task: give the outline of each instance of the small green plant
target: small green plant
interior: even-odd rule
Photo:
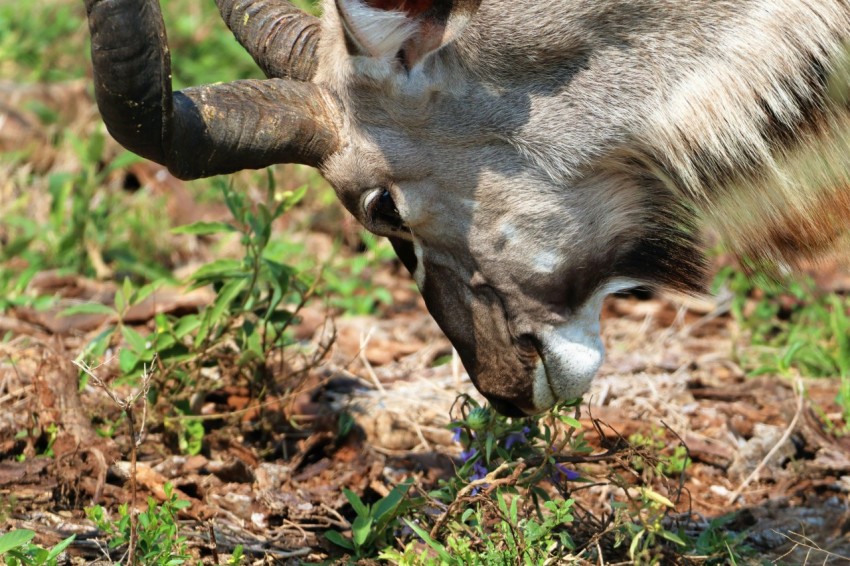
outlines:
[[[664,429],[654,428],[648,436],[638,432],[629,436],[629,443],[634,446],[648,448],[653,456],[655,473],[664,476],[680,476],[690,464],[687,448],[681,444],[676,444],[670,451],[664,436]],[[642,471],[647,464],[639,451],[632,460],[632,465],[636,471]]]
[[[32,543],[35,536],[35,531],[23,529],[11,531],[0,536],[0,560],[9,566],[56,566],[59,556],[74,540],[76,535],[71,535],[49,550]]]
[[[153,199],[148,195],[127,196],[107,181],[113,174],[142,159],[129,152],[123,152],[104,165],[105,131],[100,127],[83,139],[70,132],[61,133],[58,144],[75,152],[80,170],[52,172],[37,180],[32,173],[15,181],[24,196],[0,207],[0,224],[8,238],[8,243],[0,243],[0,268],[7,262],[17,266],[8,270],[0,269],[0,288],[5,287],[10,295],[0,302],[0,308],[15,306],[23,300],[35,300],[24,292],[32,277],[40,271],[51,269],[105,279],[119,272],[145,281],[158,277],[171,277],[162,265],[166,256],[161,236],[163,232],[162,217],[146,213]],[[36,196],[24,191],[25,184],[41,186],[50,208],[41,222],[29,217],[28,210]],[[121,215],[123,222],[114,222],[114,217]]]
[[[689,545],[680,533],[674,532],[668,529],[665,524],[665,520],[670,510],[675,509],[675,505],[666,497],[647,487],[639,487],[639,500],[615,504],[617,511],[622,514],[619,523],[623,526],[618,533],[620,537],[618,543],[629,540],[628,555],[635,564],[659,564],[664,555],[663,548],[658,544],[661,538],[676,545],[680,551],[685,551]]]
[[[204,425],[203,420],[192,414],[189,402],[184,399],[174,404],[174,409],[178,414],[173,418],[167,418],[164,424],[166,428],[171,430],[176,434],[179,451],[183,454],[190,455],[196,455],[202,452],[203,442],[206,432]]]
[[[508,419],[468,397],[462,397],[459,407],[460,417],[451,423],[455,439],[463,448],[455,478],[441,482],[439,488],[417,498],[404,519],[410,540],[400,548],[386,548],[380,558],[404,564],[535,564],[570,554],[576,548],[569,531],[574,519],[572,511],[574,502],[568,495],[571,483],[582,481],[579,473],[559,462],[563,452],[572,454],[566,459],[579,458],[590,451],[575,417],[568,414],[578,402],[569,404],[545,416],[522,419]],[[562,495],[553,497],[546,484]],[[443,511],[434,514],[435,507]]]
[[[226,563],[230,566],[239,566],[243,564],[244,554],[244,546],[240,544],[236,545],[232,553],[228,559]]]
[[[108,314],[116,321],[91,340],[80,356],[87,360],[100,360],[110,347],[120,343],[118,365],[122,379],[135,379],[156,360],[158,370],[151,400],[168,397],[171,415],[166,417],[165,426],[175,435],[182,453],[195,454],[200,451],[204,434],[204,422],[194,416],[189,401],[189,395],[204,390],[203,369],[219,365],[238,379],[243,377],[255,391],[269,391],[276,363],[283,364],[283,350],[294,342],[287,330],[314,289],[311,283],[283,261],[279,246],[272,246],[272,224],[303,197],[305,189],[278,194],[273,176],[269,173],[265,202],[253,204],[222,178],[217,184],[233,217],[231,221],[200,222],[174,229],[174,233],[203,237],[214,235],[238,238],[243,250],[242,259],[220,259],[204,265],[188,278],[192,287],[210,286],[216,294],[213,303],[199,311],[175,316],[159,313],[154,318],[154,331],[145,333],[124,323],[124,318],[129,309],[147,299],[164,282],[160,279],[136,288],[128,277],[116,292],[113,306],[83,304],[65,310],[64,314],[97,313]]]
[[[417,551],[417,543],[410,543],[401,551],[386,549],[379,557],[402,565],[427,564],[436,563],[449,566],[484,566],[492,564],[539,564],[558,556],[562,556],[575,548],[571,538],[563,528],[573,522],[572,507],[574,502],[570,500],[547,501],[543,503],[540,516],[522,517],[519,511],[520,497],[511,497],[508,504],[506,494],[498,490],[496,497],[500,517],[494,527],[490,529],[474,509],[467,509],[462,518],[467,527],[464,531],[452,532],[443,543],[431,537],[430,533],[414,522],[406,520],[408,526],[440,559],[434,562],[427,551]]]
[[[328,539],[349,552],[357,559],[375,556],[402,564],[505,564],[520,563],[533,564],[570,553],[575,547],[568,529],[573,521],[572,498],[554,497],[540,485],[544,482],[564,491],[570,482],[580,481],[579,473],[557,462],[559,453],[568,446],[570,454],[586,454],[591,450],[578,430],[579,422],[562,409],[547,416],[524,419],[508,419],[464,396],[459,406],[460,417],[451,423],[455,439],[463,448],[455,478],[443,482],[436,490],[403,498],[411,484],[403,484],[372,506],[366,505],[352,492],[345,492],[356,514],[350,540],[334,530],[326,534]],[[394,537],[402,546],[388,546]]]
[[[26,11],[17,10],[11,2],[0,5],[0,77],[25,82],[63,81],[83,78],[89,64],[80,54],[88,51],[84,6],[76,2],[52,2],[48,4],[35,3]],[[242,78],[260,78],[260,73],[256,65],[228,32],[215,7],[184,0],[173,0],[163,3],[162,7],[173,55],[176,88]],[[315,8],[316,1],[296,1],[303,8]]]
[[[380,305],[391,305],[392,296],[389,290],[372,282],[371,277],[366,276],[369,269],[381,262],[387,262],[395,259],[395,255],[388,242],[364,231],[360,235],[366,249],[361,253],[349,258],[342,257],[338,254],[334,254],[334,259],[325,268],[322,273],[322,290],[330,296],[329,304],[347,315],[364,315],[374,313]]]
[[[85,25],[83,8],[75,4],[51,5],[35,4],[25,13],[15,8],[14,4],[4,3],[0,5],[0,62],[5,62],[0,67],[0,73],[8,78],[15,77],[21,82],[56,81],[84,77],[85,67],[79,55],[70,56],[67,39],[74,36],[82,47],[84,35],[80,31]]]
[[[242,259],[220,259],[206,265],[190,276],[193,286],[212,285],[218,293],[213,305],[195,318],[180,322],[194,327],[193,349],[206,352],[226,335],[236,341],[240,354],[236,359],[238,366],[254,371],[262,370],[271,350],[282,348],[292,341],[285,333],[298,310],[312,290],[299,278],[295,270],[269,251],[273,222],[304,197],[306,186],[292,192],[278,194],[273,176],[269,172],[265,201],[252,206],[244,195],[234,190],[230,184],[222,181],[221,187],[224,200],[233,216],[233,222],[201,222],[179,228],[174,232],[194,235],[237,234],[243,249]],[[295,311],[285,307],[287,300],[296,302]]]
[[[116,523],[112,521],[103,507],[97,506],[87,509],[87,515],[107,537],[109,548],[125,548],[129,554],[127,564],[139,563],[151,566],[172,566],[185,563],[192,558],[188,548],[186,537],[179,535],[178,512],[189,507],[189,502],[178,498],[170,483],[166,483],[164,487],[165,501],[159,506],[152,497],[148,498],[146,509],[135,517],[127,504],[122,504],[118,510],[119,517]]]
[[[32,414],[33,426],[19,430],[14,436],[15,440],[25,440],[34,448],[35,456],[51,458],[55,455],[53,448],[60,430],[56,423],[48,423],[45,427],[40,424],[40,416],[37,414]],[[25,451],[16,455],[17,461],[21,462],[25,461],[27,456]]]
[[[587,560],[595,563],[604,561],[595,544],[577,544],[572,530],[586,531],[588,519],[571,495],[589,480],[574,468],[576,463],[612,459],[606,482],[623,493],[610,518],[595,525],[597,541],[606,536],[624,556],[637,564],[660,564],[673,557],[688,555],[707,557],[712,564],[747,555],[742,539],[733,533],[725,538],[721,522],[698,526],[688,519],[676,518],[674,503],[652,486],[665,483],[668,475],[682,475],[688,464],[686,448],[668,448],[661,429],[609,448],[607,453],[591,455],[576,415],[570,414],[578,403],[569,403],[545,415],[520,419],[506,418],[466,397],[460,403],[460,418],[451,423],[457,441],[463,446],[455,476],[430,493],[414,495],[401,520],[406,527],[396,537],[397,544],[384,549],[378,557],[404,566],[439,565],[540,564]]]
[[[137,374],[136,369],[140,371],[143,365],[150,365],[158,353],[168,351],[162,345],[151,341],[123,322],[129,309],[140,304],[160,287],[165,281],[157,280],[136,289],[128,276],[116,291],[112,307],[98,303],[84,303],[64,309],[61,315],[68,316],[83,314],[103,314],[111,316],[116,320],[116,324],[105,329],[89,342],[81,354],[80,358],[100,358],[120,335],[127,346],[119,352],[119,366],[124,376]],[[87,375],[83,373],[81,386],[85,386]]]
[[[736,518],[735,514],[729,514],[712,519],[693,542],[692,553],[697,556],[707,557],[705,563],[709,565],[731,564],[735,565],[745,558],[754,554],[754,549],[746,544],[746,533],[737,533],[729,530],[730,523]]]
[[[326,538],[336,545],[353,553],[354,558],[358,559],[373,556],[389,544],[394,532],[399,526],[398,517],[406,511],[410,505],[405,497],[413,482],[408,481],[394,487],[387,496],[370,505],[364,503],[357,494],[347,489],[342,490],[357,515],[351,525],[352,535],[350,539],[345,537],[338,531],[330,530],[325,533]]]

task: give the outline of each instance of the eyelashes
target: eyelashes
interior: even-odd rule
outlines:
[[[365,218],[370,228],[374,229],[374,231],[384,231],[389,230],[394,231],[407,230],[406,226],[402,218],[389,190],[385,188],[378,188],[368,192],[364,199],[363,204]]]

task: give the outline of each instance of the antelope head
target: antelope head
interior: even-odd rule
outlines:
[[[709,159],[715,156],[697,140],[674,140],[683,133],[659,115],[700,99],[687,74],[708,59],[709,30],[730,30],[729,57],[733,57],[737,8],[711,0],[691,0],[669,10],[649,2],[602,0],[596,3],[457,0],[325,0],[322,20],[304,14],[280,0],[216,0],[225,22],[269,78],[211,85],[172,92],[166,35],[156,0],[86,0],[91,31],[96,97],[111,135],[128,148],[169,168],[177,177],[194,178],[287,162],[314,165],[334,187],[343,205],[370,231],[388,238],[423,293],[426,305],[459,354],[476,387],[502,412],[509,415],[534,413],[585,393],[604,356],[598,321],[604,296],[634,286],[671,286],[686,291],[701,291],[704,271],[691,204],[670,186],[724,171],[719,156],[707,175],[687,175],[690,156],[676,157],[682,147]],[[804,102],[801,96],[775,96],[760,103],[771,111],[772,100]],[[645,132],[654,132],[669,145],[647,143]],[[745,122],[730,116],[718,126]],[[792,33],[772,43],[796,41]],[[717,99],[704,95],[706,110]],[[703,116],[695,102],[692,116]]]
[[[584,393],[604,356],[598,328],[601,302],[606,294],[638,283],[634,272],[653,258],[644,245],[618,245],[623,232],[647,233],[649,219],[664,232],[671,229],[644,209],[645,196],[615,175],[591,181],[577,173],[572,180],[534,155],[535,145],[524,140],[537,117],[531,92],[487,79],[486,53],[458,40],[472,29],[480,0],[433,1],[345,0],[327,1],[322,22],[274,0],[216,0],[226,23],[270,78],[204,86],[171,93],[169,47],[156,0],[86,0],[91,32],[96,98],[111,135],[134,152],[167,166],[179,178],[194,178],[287,162],[315,165],[334,187],[342,203],[369,231],[388,237],[418,285],[433,316],[457,350],[476,387],[503,413],[515,415],[537,412]],[[576,67],[555,77],[551,89],[570,78]]]

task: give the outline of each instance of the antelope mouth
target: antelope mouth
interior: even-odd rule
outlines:
[[[490,363],[483,367],[470,364],[467,369],[474,368],[470,374],[477,388],[490,402],[497,411],[506,416],[517,417],[539,414],[550,409],[560,402],[579,398],[586,393],[603,361],[605,352],[600,332],[601,299],[595,297],[561,324],[543,324],[531,332],[516,335],[509,330],[507,312],[498,294],[491,292],[488,313],[488,328],[501,328],[497,339],[487,342]]]
[[[539,359],[533,379],[532,403],[536,412],[546,411],[558,403],[582,397],[589,389],[593,379],[604,361],[605,349],[601,334],[600,320],[603,301],[607,295],[627,289],[641,286],[640,282],[624,278],[611,280],[595,292],[565,323],[546,327],[538,334],[535,343],[538,349]]]
[[[605,352],[600,335],[591,328],[587,328],[580,325],[569,324],[545,332],[541,340],[540,357],[534,376],[533,387],[533,403],[535,412],[544,412],[560,402],[578,398],[585,394],[603,361]]]
[[[528,416],[545,412],[561,402],[578,398],[586,393],[604,358],[604,348],[598,330],[598,324],[587,326],[580,321],[545,330],[537,338],[525,335],[524,340],[518,340],[515,346],[518,357],[527,359],[531,357],[530,349],[534,351],[535,364],[529,367],[530,371],[526,378],[531,380],[530,399],[504,399],[488,394],[488,399],[495,409],[506,416],[515,417]]]

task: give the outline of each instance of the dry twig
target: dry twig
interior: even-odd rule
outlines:
[[[147,366],[143,367],[141,378],[141,386],[134,394],[130,394],[124,399],[119,399],[113,390],[102,380],[95,373],[103,364],[97,366],[93,368],[83,361],[73,360],[74,365],[88,375],[94,385],[102,389],[107,395],[127,416],[129,433],[131,439],[130,448],[131,466],[130,475],[131,509],[135,510],[137,495],[136,479],[137,475],[137,449],[143,443],[147,408],[147,401],[152,374]],[[130,515],[130,534],[127,555],[127,564],[135,564],[135,551],[137,539],[137,518],[134,510]],[[136,405],[141,398],[142,404],[141,424],[137,433]],[[155,358],[150,367],[156,362]]]
[[[786,553],[772,561],[773,564],[779,564],[785,558],[791,554],[799,547],[808,549],[806,563],[808,563],[808,557],[813,551],[824,554],[824,565],[831,559],[837,559],[843,562],[850,561],[850,557],[845,556],[834,553],[820,547],[811,539],[802,534],[791,531],[786,534],[774,530],[775,533],[785,538],[794,545]],[[793,538],[798,536],[800,540]]]

